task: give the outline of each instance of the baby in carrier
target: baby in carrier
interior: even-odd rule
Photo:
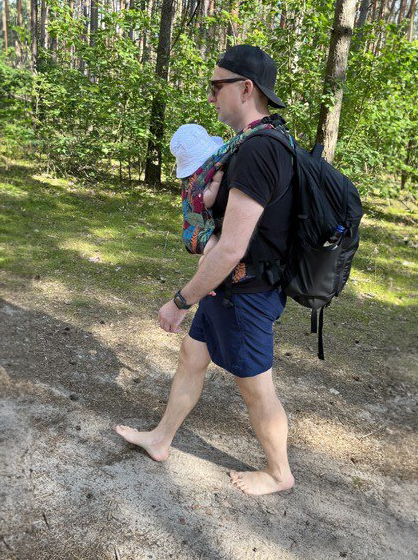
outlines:
[[[195,180],[201,171],[204,164],[224,143],[222,137],[210,136],[203,126],[196,124],[186,124],[179,127],[172,137],[170,144],[170,151],[176,158],[177,169],[176,177],[182,179],[182,190],[184,227],[187,231],[187,225],[195,233],[204,234],[206,230],[209,237],[203,244],[203,251],[191,250],[191,252],[203,252],[201,259],[215,246],[218,240],[217,236],[210,231],[215,228],[210,228],[208,224],[213,221],[211,209],[216,199],[223,174],[222,170],[218,169],[203,191],[193,190]]]

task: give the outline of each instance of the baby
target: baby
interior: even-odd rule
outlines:
[[[213,136],[211,137],[203,126],[196,124],[187,124],[179,127],[172,137],[170,144],[170,151],[176,158],[177,170],[176,174],[177,178],[185,179],[193,175],[218,148],[223,145],[224,141],[221,137]],[[203,202],[206,208],[211,208],[216,200],[223,174],[222,169],[215,173],[211,182],[205,189],[203,193]],[[218,240],[217,236],[212,234],[205,246],[203,251],[203,255],[199,260],[199,265],[207,253],[215,246]]]

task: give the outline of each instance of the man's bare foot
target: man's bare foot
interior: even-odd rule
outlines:
[[[167,459],[169,454],[169,445],[158,439],[153,431],[147,432],[140,432],[135,429],[122,425],[117,425],[114,430],[128,442],[139,446],[146,450],[146,451],[155,461],[163,461]]]
[[[230,471],[230,476],[233,484],[245,493],[251,495],[259,495],[268,494],[281,491],[288,490],[294,486],[294,479],[290,471],[287,474],[280,478],[273,476],[264,470],[253,472],[242,472]]]

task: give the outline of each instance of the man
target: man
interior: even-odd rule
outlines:
[[[229,307],[224,305],[224,280],[248,254],[251,247],[257,243],[259,254],[267,243],[275,247],[278,256],[285,256],[289,237],[292,196],[291,182],[293,173],[291,159],[280,143],[269,137],[249,137],[238,151],[232,179],[225,172],[213,210],[215,217],[224,216],[221,235],[218,243],[204,258],[194,277],[159,312],[160,326],[168,332],[178,332],[189,306],[200,302],[189,333],[182,341],[178,368],[174,377],[166,410],[158,426],[150,432],[140,432],[125,426],[117,426],[116,431],[129,442],[141,446],[158,462],[167,459],[174,435],[201,395],[206,370],[211,360],[233,374],[248,409],[252,426],[266,454],[267,464],[263,470],[255,472],[230,472],[233,484],[247,494],[259,495],[290,489],[294,483],[287,456],[287,416],[276,394],[272,378],[273,344],[273,322],[280,316],[285,304],[285,296],[262,279],[250,276],[241,284],[234,284]],[[238,133],[251,123],[267,122],[269,117],[268,106],[285,107],[273,90],[277,72],[275,62],[258,47],[239,45],[228,50],[215,67],[211,82],[212,88],[207,101],[214,104],[219,119]],[[206,295],[216,288],[216,297]],[[272,210],[267,206],[277,203]]]

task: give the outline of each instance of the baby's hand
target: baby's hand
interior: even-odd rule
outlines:
[[[212,179],[212,181],[220,182],[222,179],[224,173],[222,169],[219,169],[215,174]]]

